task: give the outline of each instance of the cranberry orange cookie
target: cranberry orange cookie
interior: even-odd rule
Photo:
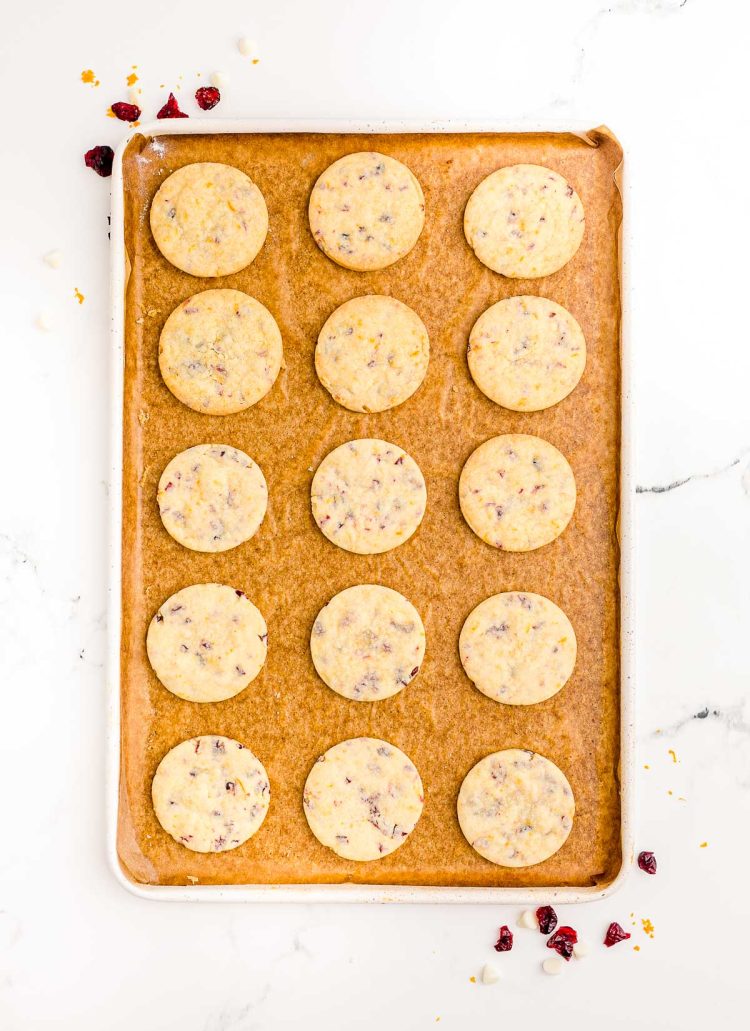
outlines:
[[[308,776],[303,793],[303,807],[310,828],[317,839],[345,860],[368,861],[379,859],[400,847],[416,825],[422,813],[424,794],[420,776],[408,757],[396,747],[379,739],[362,737],[341,742],[319,757]]]
[[[468,616],[460,633],[459,650],[461,661],[468,676],[483,694],[499,702],[514,705],[531,705],[551,697],[563,687],[572,673],[576,661],[577,643],[573,628],[564,612],[545,597],[531,593],[508,592],[495,595],[480,603]]]
[[[186,587],[166,600],[152,619],[147,635],[147,651],[150,663],[162,684],[175,695],[191,702],[215,702],[228,699],[242,691],[258,674],[265,663],[267,648],[267,627],[263,616],[242,591],[221,584],[207,583]]]
[[[420,184],[408,168],[395,159],[373,151],[348,154],[330,165],[317,181],[312,191],[309,204],[309,222],[315,241],[328,257],[344,267],[359,271],[371,271],[392,265],[412,249],[422,230],[424,222],[424,198]]]
[[[311,636],[311,654],[316,670],[325,683],[340,695],[357,701],[374,701],[389,697],[401,691],[417,674],[425,654],[425,632],[420,616],[412,604],[398,592],[379,585],[367,584],[348,588],[335,595],[320,611],[314,623]]]
[[[316,370],[322,384],[339,404],[355,412],[381,412],[401,404],[417,390],[425,376],[429,360],[429,339],[425,326],[413,310],[393,297],[369,295],[350,299],[334,311],[321,330],[315,353]]]
[[[491,306],[479,318],[471,331],[468,348],[468,362],[471,374],[479,389],[494,402],[508,409],[518,411],[538,411],[556,404],[574,389],[582,375],[586,360],[586,345],[580,326],[566,309],[552,301],[537,296],[519,296],[503,300]]]
[[[179,269],[196,277],[214,277],[227,275],[240,271],[252,262],[264,243],[268,228],[268,213],[262,193],[249,177],[237,168],[217,163],[196,163],[182,167],[173,173],[162,183],[151,204],[150,223],[154,239],[163,256]]]
[[[270,800],[269,780],[263,764],[240,742],[226,737],[207,735],[183,741],[166,754],[159,764],[152,783],[152,799],[155,812],[160,824],[175,840],[196,852],[222,852],[236,848],[255,834],[265,819]]]
[[[521,164],[502,168],[492,173],[477,186],[467,204],[464,217],[464,229],[467,241],[483,264],[507,277],[528,279],[547,276],[559,270],[576,254],[583,236],[585,223],[583,206],[575,190],[561,175],[546,167],[528,164]]]
[[[268,491],[262,471],[244,452],[226,445],[203,444],[192,447],[173,458],[164,470],[159,483],[157,498],[163,524],[172,537],[185,547],[202,552],[221,552],[233,548],[254,536],[263,521],[267,509]]]
[[[329,540],[345,550],[359,554],[380,554],[401,545],[412,536],[422,521],[426,504],[426,485],[420,469],[411,457],[395,445],[379,439],[361,439],[350,441],[336,448],[323,459],[312,481],[311,496],[313,516],[318,526]]]
[[[277,378],[282,363],[282,338],[274,318],[262,304],[248,295],[236,290],[208,290],[190,297],[174,310],[165,323],[159,342],[159,366],[166,385],[177,398],[193,410],[207,414],[228,415],[249,408],[267,394]]]
[[[528,867],[542,862],[560,850],[571,830],[575,811],[573,792],[563,772],[547,758],[530,751],[519,749],[508,749],[488,755],[477,763],[464,779],[458,796],[457,813],[462,832],[471,846],[482,856],[491,862],[504,867]]]
[[[553,445],[538,437],[522,434],[493,437],[477,448],[466,462],[459,480],[459,499],[462,512],[471,529],[485,542],[499,549],[509,551],[530,551],[551,542],[563,532],[573,514],[576,498],[576,488],[572,471],[566,459]]]

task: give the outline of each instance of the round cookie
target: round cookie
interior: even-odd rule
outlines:
[[[169,462],[159,481],[157,500],[162,521],[169,534],[183,546],[198,552],[220,552],[228,550],[251,538],[258,530],[266,514],[268,491],[262,471],[244,452],[227,445],[201,444],[183,451]]]
[[[216,415],[228,415],[249,408],[269,392],[278,375],[282,360],[282,338],[274,318],[260,302],[238,290],[209,290],[194,295],[183,302],[171,313],[164,326],[159,340],[159,366],[166,385],[179,400],[195,411]]]
[[[460,827],[469,844],[483,857],[493,863],[505,867],[528,867],[542,862],[554,855],[563,845],[572,829],[575,807],[572,789],[562,771],[548,759],[531,751],[519,749],[508,749],[488,755],[477,763],[464,779],[458,795],[457,811]]]
[[[380,554],[403,544],[417,529],[423,517],[426,504],[426,485],[420,469],[411,457],[395,445],[379,439],[358,439],[340,445],[324,458],[314,476],[311,488],[312,509],[315,522],[329,540],[345,550],[358,554]]]
[[[407,599],[392,589],[378,585],[366,584],[348,588],[335,595],[320,611],[313,625],[310,644],[313,663],[322,680],[341,696],[358,701],[376,701],[397,694],[417,675],[425,654],[425,632],[419,613]]]
[[[303,795],[303,807],[310,829],[320,842],[345,860],[367,861],[382,858],[400,847],[417,824],[423,810],[424,794],[420,776],[408,757],[392,744],[375,738],[362,737],[339,742],[318,758],[307,779]]]
[[[476,187],[467,204],[464,217],[464,230],[467,241],[483,264],[506,277],[529,279],[547,276],[557,271],[571,260],[579,248],[585,228],[585,217],[582,202],[572,186],[557,172],[539,165],[521,164],[502,168],[490,174]]]
[[[468,363],[471,374],[478,388],[494,402],[513,411],[538,411],[554,405],[571,393],[583,375],[586,359],[585,340],[579,324],[566,309],[552,301],[537,296],[517,296],[500,301],[490,307],[479,317],[471,331],[468,348]]]
[[[552,697],[562,688],[571,675],[576,661],[577,643],[573,628],[564,612],[547,598],[533,593],[507,592],[489,597],[478,605],[465,620],[459,639],[459,654],[466,674],[483,694],[499,702],[512,705],[531,705]]]
[[[459,482],[459,499],[462,512],[471,529],[485,542],[501,550],[512,551],[530,551],[551,542],[563,532],[573,514],[576,498],[575,480],[567,460],[552,444],[538,437],[522,434],[510,434],[492,438],[477,448],[464,465]]]
[[[152,783],[152,802],[159,823],[177,842],[194,851],[203,853],[228,851],[241,845],[256,833],[264,821],[270,803],[270,786],[265,768],[249,749],[236,740],[214,735],[206,735],[183,741],[166,754],[160,762]]]
[[[388,267],[408,253],[416,243],[424,224],[424,197],[420,184],[410,170],[398,160],[376,152],[359,152],[344,156],[329,166],[318,179],[312,191],[309,204],[309,222],[315,241],[327,256],[344,267],[359,271],[370,271]]]
[[[189,586],[177,592],[164,602],[152,619],[147,634],[147,651],[149,660],[160,682],[176,696],[192,702],[219,702],[235,696],[257,676],[265,662],[267,650],[267,627],[263,616],[242,591],[216,582]]]
[[[203,162],[185,166],[172,173],[161,185],[152,202],[150,213],[150,225],[155,242],[164,257],[179,269],[197,277],[215,277],[228,275],[240,271],[252,262],[262,247],[268,231],[268,211],[261,191],[245,173],[229,165]]]
[[[409,398],[423,382],[429,361],[429,340],[426,328],[416,313],[406,305],[394,298],[378,295],[369,295],[354,298],[344,303],[331,314],[320,332],[315,354],[316,371],[322,384],[339,404],[355,412],[380,412],[399,405]]]

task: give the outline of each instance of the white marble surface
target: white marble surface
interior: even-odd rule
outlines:
[[[45,1],[7,8],[0,38],[4,133],[2,245],[3,500],[0,509],[0,666],[2,823],[0,857],[0,1026],[5,1029],[245,1031],[288,1027],[337,1028],[495,1028],[514,1018],[528,1028],[689,1029],[742,1025],[748,1001],[746,966],[750,911],[746,877],[750,788],[748,529],[750,514],[749,344],[745,300],[750,222],[747,198],[746,51],[750,21],[740,0],[515,0],[368,0],[301,0],[103,4],[89,0]],[[82,153],[90,144],[118,141],[122,126],[103,117],[136,63],[149,110],[183,74],[183,97],[195,88],[195,72],[225,69],[231,77],[221,115],[578,119],[611,125],[626,147],[630,185],[632,318],[638,495],[638,847],[655,849],[661,866],[655,879],[635,871],[621,893],[608,901],[562,911],[593,945],[592,955],[553,979],[541,974],[542,937],[519,930],[513,953],[495,958],[491,946],[498,924],[516,921],[515,907],[192,906],[148,903],[131,897],[115,883],[104,860],[103,761],[108,388],[107,247],[108,184],[83,167]],[[606,951],[598,942],[612,918],[634,931],[632,941]],[[239,57],[234,40],[245,33],[258,41],[260,65]],[[470,982],[487,960],[502,969],[502,981],[489,987]],[[64,264],[55,272],[40,260],[51,248],[62,248]],[[103,83],[97,90],[78,81],[83,68],[93,68]],[[54,329],[42,334],[33,323],[44,310]],[[640,918],[653,920],[654,939],[643,934]]]

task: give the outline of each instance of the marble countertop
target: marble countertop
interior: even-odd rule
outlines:
[[[745,132],[747,12],[734,0],[557,0],[505,3],[500,0],[344,0],[150,4],[137,0],[117,9],[86,0],[44,1],[15,10],[0,38],[6,147],[0,173],[6,203],[2,223],[5,384],[0,566],[3,845],[0,851],[0,1025],[4,1029],[245,1031],[284,1028],[493,1029],[514,1018],[530,1028],[701,1030],[711,1022],[727,1026],[747,1011],[746,949],[750,904],[744,881],[750,835],[750,713],[749,692],[750,350],[744,304],[750,215],[745,186],[749,144]],[[498,956],[491,950],[499,924],[515,925],[519,907],[159,904],[134,898],[114,881],[104,853],[105,638],[108,386],[108,184],[83,166],[82,153],[93,144],[118,142],[124,127],[104,116],[135,64],[146,111],[155,111],[173,86],[186,98],[215,69],[229,74],[221,116],[482,118],[608,124],[624,143],[629,184],[631,329],[635,404],[638,742],[636,848],[656,851],[660,867],[656,878],[635,870],[616,897],[559,911],[592,946],[590,955],[554,978],[542,974],[543,938],[518,929],[513,953]],[[608,951],[599,943],[611,919],[631,930],[632,939]],[[238,53],[236,38],[256,39],[258,64]],[[502,972],[495,985],[477,983],[486,961]],[[63,264],[53,271],[41,256],[59,247]],[[102,85],[83,85],[80,71],[91,68]]]

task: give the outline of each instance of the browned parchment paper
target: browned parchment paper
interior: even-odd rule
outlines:
[[[587,134],[269,135],[135,137],[124,158],[126,248],[132,268],[127,289],[123,477],[122,755],[119,812],[119,856],[129,878],[149,884],[343,882],[430,885],[545,886],[606,884],[620,869],[618,576],[617,520],[620,430],[620,294],[618,238],[622,202],[614,179],[622,149],[607,132]],[[157,360],[158,337],[169,312],[188,295],[211,287],[236,287],[259,299],[276,316],[284,341],[285,367],[270,395],[242,414],[221,418],[194,413],[174,398],[161,380]],[[422,819],[403,847],[378,862],[359,864],[341,859],[320,845],[308,829],[301,803],[303,784],[315,758],[332,744],[361,734],[385,738],[413,758],[427,793]],[[149,621],[162,600],[191,583],[218,581],[243,589],[264,614],[269,627],[268,662],[257,680],[232,701],[202,705],[181,701],[160,685],[146,658],[145,637]],[[560,448],[574,470],[579,495],[573,521],[557,541],[529,554],[498,553],[475,537],[462,518],[456,497],[460,469],[474,447],[495,434],[536,433]],[[491,865],[472,850],[460,832],[454,804],[464,774],[485,754],[506,747],[532,748],[553,760],[567,775],[576,796],[576,816],[571,836],[558,854],[539,866],[514,871]],[[362,149],[375,149],[403,161],[417,175],[426,196],[426,226],[412,253],[387,270],[362,274],[334,265],[315,245],[308,229],[307,202],[315,179],[335,158]],[[186,737],[210,733],[238,738],[256,753],[270,773],[271,811],[255,838],[227,854],[197,855],[176,843],[159,827],[150,802],[150,781],[163,754]],[[466,343],[475,318],[496,300],[525,292],[549,297],[570,309],[583,327],[589,351],[584,377],[571,396],[547,411],[522,415],[499,408],[480,393],[467,372]],[[586,208],[586,229],[580,252],[558,274],[535,281],[507,280],[479,264],[462,232],[463,209],[474,187],[496,167],[520,162],[548,165],[572,181]],[[242,168],[260,186],[269,208],[270,230],[265,246],[249,269],[222,279],[196,279],[175,269],[158,253],[150,234],[147,209],[158,186],[175,168],[196,161],[220,161]],[[385,413],[362,416],[337,406],[317,380],[312,359],[318,332],[335,306],[365,292],[391,294],[414,308],[430,331],[431,357],[426,383],[406,404]],[[335,592],[359,582],[383,583],[403,593],[420,611],[427,630],[427,654],[420,676],[397,696],[375,703],[357,703],[338,696],[319,680],[310,661],[308,638],[316,612]],[[484,597],[505,590],[528,590],[548,596],[568,613],[578,637],[578,661],[572,679],[556,697],[533,707],[502,706],[478,693],[462,670],[456,645],[464,618]],[[308,496],[313,472],[330,449],[355,437],[381,437],[407,449],[423,470],[429,494],[422,527],[408,543],[382,556],[351,555],[328,542],[313,523]],[[263,469],[271,492],[267,518],[256,538],[222,555],[200,554],[181,547],[163,529],[155,502],[158,477],[174,453],[203,442],[227,443],[246,451]]]

